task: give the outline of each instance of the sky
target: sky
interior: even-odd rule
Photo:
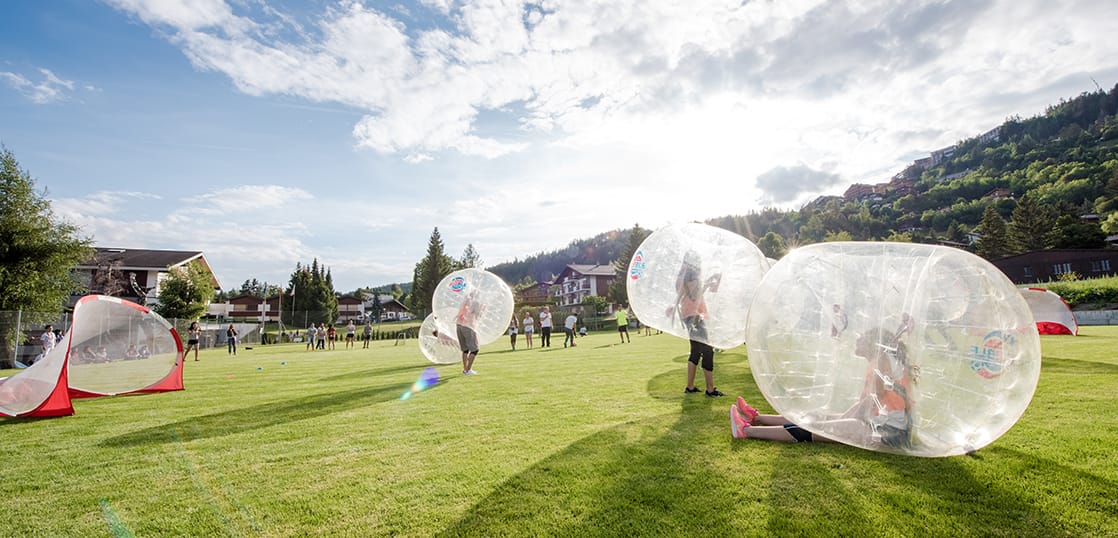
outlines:
[[[282,285],[300,262],[329,266],[337,291],[409,281],[435,227],[453,258],[473,244],[485,267],[566,247],[571,241],[638,224],[647,229],[770,208],[795,209],[821,195],[839,195],[854,183],[883,183],[918,157],[995,127],[1011,116],[1032,117],[1059,100],[1118,84],[1118,3],[1099,0],[929,0],[836,2],[814,0],[529,2],[426,0],[402,2],[231,0],[8,0],[0,21],[0,140],[51,201],[53,210],[103,247],[203,251],[224,288],[237,289],[248,278]]]

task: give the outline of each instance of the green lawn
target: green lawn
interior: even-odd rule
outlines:
[[[1079,337],[1043,337],[1045,362],[1038,390],[1025,416],[1004,436],[972,457],[929,459],[875,453],[841,445],[796,445],[731,439],[726,416],[731,400],[683,394],[687,342],[668,335],[634,336],[631,344],[615,345],[616,333],[591,334],[573,349],[527,350],[509,351],[506,338],[485,347],[475,366],[481,375],[463,378],[455,365],[437,367],[443,382],[406,400],[399,399],[428,364],[412,339],[404,346],[374,341],[372,349],[307,353],[300,344],[255,347],[230,358],[223,349],[205,351],[200,362],[187,361],[184,392],[75,401],[76,416],[47,420],[0,419],[0,476],[6,495],[0,536],[633,536],[1118,536],[1118,327],[1083,327]],[[764,411],[742,347],[716,355],[716,381],[728,395],[746,394]]]

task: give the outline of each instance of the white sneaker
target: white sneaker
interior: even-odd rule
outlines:
[[[478,373],[472,369],[463,373],[465,374],[463,375],[477,375]]]

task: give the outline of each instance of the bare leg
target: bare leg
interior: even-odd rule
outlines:
[[[715,388],[713,380],[713,372],[709,370],[703,369],[703,373],[707,392],[714,392]],[[690,363],[692,367],[693,371],[694,365]]]
[[[694,381],[697,367],[694,363],[688,362],[687,365],[688,369],[687,374],[687,389],[694,389]]]
[[[464,371],[467,372],[472,371],[472,365],[476,358],[476,353],[465,353],[463,358],[465,367]]]

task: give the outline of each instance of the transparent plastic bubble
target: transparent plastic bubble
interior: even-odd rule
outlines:
[[[761,392],[779,414],[815,434],[871,450],[933,457],[963,454],[985,446],[1008,431],[1028,406],[1039,378],[1041,353],[1038,334],[1027,304],[1007,277],[989,262],[959,249],[928,245],[876,242],[821,243],[793,250],[769,270],[752,302],[747,332],[748,361]]]
[[[679,337],[697,340],[722,349],[732,348],[744,342],[748,307],[755,291],[769,265],[763,254],[752,242],[732,232],[704,224],[690,223],[668,226],[653,233],[642,243],[630,262],[626,276],[628,295],[632,310],[641,323]]]
[[[461,361],[462,354],[455,332],[448,330],[440,330],[434,314],[428,314],[421,326],[419,332],[419,344],[422,354],[431,362],[437,364],[453,364]]]
[[[508,285],[497,275],[481,269],[469,268],[450,273],[437,286],[432,299],[433,310],[440,332],[444,330],[456,335],[456,324],[463,323],[476,331],[479,345],[483,345],[494,341],[506,331],[511,319],[513,308],[513,294]]]

